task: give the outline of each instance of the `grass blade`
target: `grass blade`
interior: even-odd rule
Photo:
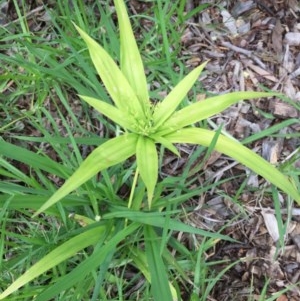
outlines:
[[[146,255],[149,269],[151,277],[151,290],[155,301],[162,301],[160,300],[169,301],[173,301],[173,299],[169,285],[168,278],[164,263],[160,254],[160,241],[152,226],[145,226],[144,229],[145,241]]]
[[[94,251],[94,253],[76,267],[68,274],[62,277],[55,283],[50,286],[39,295],[37,296],[36,301],[46,301],[51,300],[54,296],[58,295],[61,291],[65,291],[80,281],[88,274],[93,271],[96,267],[100,266],[106,258],[110,252],[114,252],[116,245],[126,238],[129,235],[136,230],[141,225],[137,224],[132,224],[116,233],[101,247]]]
[[[70,239],[66,242],[61,245],[45,256],[39,261],[31,267],[21,276],[10,285],[5,291],[0,294],[0,300],[5,298],[32,280],[63,261],[75,255],[78,251],[96,243],[101,235],[106,231],[106,227],[102,225],[98,226],[88,230]]]
[[[246,166],[285,192],[292,197],[300,204],[300,194],[286,176],[284,175],[272,165],[254,152],[235,141],[220,134],[218,140],[216,143],[215,148],[216,150],[229,156]],[[170,140],[173,143],[188,143],[209,146],[214,138],[215,134],[214,132],[209,130],[196,128],[188,128],[176,132],[166,136],[165,138]]]
[[[129,249],[129,253],[128,251],[129,256],[132,260],[134,263],[136,267],[143,275],[150,284],[151,282],[151,278],[148,266],[145,252],[139,248],[134,246],[130,246]]]
[[[295,118],[291,118],[293,119],[288,119],[283,121],[279,123],[269,127],[264,130],[258,132],[246,138],[241,141],[242,144],[246,144],[251,143],[258,140],[268,136],[270,137],[273,133],[277,133],[282,129],[291,125],[300,123],[300,120]]]
[[[105,214],[101,217],[104,219],[119,218],[123,218],[131,220],[139,223],[153,226],[161,228],[164,228],[165,226],[166,217],[164,212],[141,212],[133,210],[125,210],[123,209],[119,211],[114,207],[114,212]],[[210,232],[197,228],[181,222],[174,219],[170,219],[168,226],[168,230],[190,233],[212,238],[218,240],[224,240],[233,242],[237,241],[228,236],[218,233]]]
[[[137,137],[135,134],[126,134],[110,140],[104,143],[94,150],[82,163],[79,167],[74,173],[63,185],[60,189],[56,191],[53,195],[34,215],[35,216],[48,208],[56,203],[68,194],[77,188],[88,180],[102,170],[112,166],[121,162],[132,156],[135,153]]]
[[[4,141],[0,140],[0,155],[4,156],[11,159],[16,160],[23,163],[28,165],[36,169],[44,170],[45,171],[63,178],[67,178],[67,177],[71,172],[71,170],[49,158],[33,152],[26,149],[9,143]]]

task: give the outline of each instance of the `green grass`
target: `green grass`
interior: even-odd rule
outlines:
[[[0,39],[2,44],[0,75],[0,205],[0,294],[17,279],[18,283],[6,300],[169,300],[179,295],[184,300],[205,301],[225,272],[237,263],[225,262],[209,262],[206,258],[206,252],[212,251],[220,240],[233,240],[220,232],[230,225],[229,220],[219,232],[209,232],[192,226],[187,217],[195,209],[187,205],[215,188],[223,195],[222,184],[233,179],[222,179],[215,182],[205,180],[199,187],[199,178],[204,178],[202,168],[212,151],[212,147],[199,147],[188,154],[182,153],[185,163],[180,171],[171,174],[163,166],[160,170],[160,179],[155,190],[152,211],[138,211],[144,200],[145,186],[141,181],[135,181],[134,174],[136,166],[133,161],[112,167],[94,177],[45,213],[31,219],[32,215],[50,197],[77,168],[91,150],[108,139],[120,133],[120,129],[111,123],[103,116],[93,111],[79,99],[78,94],[94,97],[111,102],[99,80],[88,56],[85,45],[72,25],[72,20],[103,45],[115,59],[119,60],[119,41],[115,12],[100,1],[87,5],[80,1],[73,1],[74,7],[70,8],[68,1],[58,1],[56,7],[47,9],[50,19],[37,31],[31,31],[25,16],[27,9],[25,0],[17,11],[18,21],[0,29]],[[180,36],[185,26],[184,1],[174,1],[172,6],[168,1],[149,1],[149,10],[131,17],[143,58],[153,99],[162,100],[161,95],[169,92],[186,73],[185,58],[181,58]],[[299,121],[291,119],[245,139],[243,143],[251,143],[269,135],[279,136],[281,129]],[[276,191],[274,190],[276,216],[280,224],[280,244],[284,244],[283,234],[287,224],[282,221]],[[292,157],[281,167],[299,185],[299,171],[290,168],[296,157]],[[203,92],[202,85],[198,85],[191,90],[191,96]],[[219,264],[227,265],[221,272],[216,272],[213,267]],[[159,162],[168,151],[161,147]],[[148,27],[140,26],[145,17],[150,22]],[[130,197],[133,202],[130,210],[127,205]],[[179,234],[184,236],[183,240],[176,239]],[[150,284],[151,276],[157,283]],[[156,285],[161,291],[151,290]],[[299,152],[293,155],[299,157]]]

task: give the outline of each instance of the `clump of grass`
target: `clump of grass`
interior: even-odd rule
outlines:
[[[124,3],[120,1],[115,1],[120,30],[120,47],[117,39],[115,23],[109,17],[112,11],[106,11],[99,3],[97,7],[102,17],[98,26],[96,19],[90,20],[81,2],[75,2],[75,17],[64,4],[57,8],[66,15],[66,20],[53,16],[53,25],[58,34],[52,45],[40,43],[40,38],[31,37],[24,20],[19,16],[24,37],[14,37],[27,61],[21,55],[14,58],[1,55],[7,64],[15,64],[13,73],[8,68],[5,76],[6,82],[14,79],[16,91],[20,86],[24,95],[32,99],[31,105],[24,115],[11,117],[1,128],[7,141],[0,140],[0,175],[6,179],[0,184],[3,224],[1,231],[1,252],[5,255],[3,279],[4,287],[0,299],[15,298],[22,300],[49,300],[56,297],[60,300],[68,300],[74,297],[78,300],[108,300],[130,298],[142,300],[179,300],[183,290],[193,289],[192,300],[201,300],[210,293],[216,283],[233,264],[216,276],[210,278],[203,254],[220,240],[233,241],[230,237],[196,228],[182,222],[182,211],[180,205],[195,195],[200,195],[219,183],[206,185],[190,191],[187,187],[187,178],[193,174],[188,166],[179,177],[158,182],[159,163],[164,150],[179,154],[173,143],[192,143],[207,146],[205,158],[215,149],[226,153],[261,174],[284,191],[299,201],[299,193],[283,174],[240,144],[223,136],[220,128],[215,132],[188,126],[209,117],[241,99],[268,96],[273,94],[249,92],[218,96],[176,111],[181,102],[205,66],[204,64],[194,70],[177,85],[164,100],[155,107],[149,101],[148,88],[143,66],[131,28]],[[166,66],[170,66],[159,79],[169,76],[175,85],[180,76],[171,70],[173,58],[169,51],[168,29],[163,17],[169,6],[158,1],[157,11],[162,37]],[[182,243],[173,239],[173,234],[178,232],[205,237],[200,244],[189,249]],[[98,76],[88,62],[87,54],[82,49],[83,45],[69,22],[71,16],[88,47],[91,57],[104,85],[99,84]],[[25,125],[39,131],[37,137],[15,133],[13,128],[21,118]],[[70,86],[74,87],[83,100],[100,112],[95,118],[85,106],[74,113],[79,106],[73,103],[76,95]],[[104,30],[111,34],[102,35],[103,48],[87,35],[86,30],[95,36]],[[92,134],[99,124],[105,125],[105,131],[100,136]],[[22,65],[24,76],[17,78],[16,65]],[[30,150],[12,143],[18,141],[19,144],[30,141]],[[95,148],[86,159],[83,150],[90,146]],[[21,166],[28,166],[27,170],[20,170],[11,163],[13,159]],[[121,70],[113,61],[110,56],[120,61]],[[136,159],[119,164],[136,154]],[[31,210],[35,210],[35,218],[30,221]],[[125,274],[130,270],[134,272],[134,278]],[[161,144],[161,155],[157,151],[156,144]],[[11,96],[13,101],[19,100],[16,94]],[[51,110],[48,101],[55,109],[55,116]],[[111,105],[107,91],[115,105]],[[114,121],[114,126],[103,115]],[[87,20],[96,26],[87,26]],[[33,89],[29,83],[38,83]],[[170,250],[177,254],[175,260]],[[132,290],[133,285],[138,285],[137,290]],[[171,36],[176,39],[174,29]],[[9,129],[14,135],[6,134]]]

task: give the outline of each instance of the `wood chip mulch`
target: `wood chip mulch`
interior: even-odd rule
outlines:
[[[300,6],[298,1],[269,1],[265,0],[247,1],[220,1],[217,6],[216,1],[190,1],[186,2],[189,10],[208,2],[212,5],[189,20],[182,39],[185,49],[184,53],[192,55],[187,64],[194,67],[209,59],[205,74],[202,78],[205,88],[213,93],[269,89],[285,94],[290,100],[285,101],[276,97],[257,101],[242,102],[220,114],[211,120],[211,126],[225,125],[226,131],[241,141],[254,134],[287,120],[295,120],[292,124],[280,129],[280,137],[265,137],[246,145],[275,165],[279,165],[292,157],[296,158],[293,167],[300,170],[299,150],[300,142],[299,135],[292,135],[300,132],[299,114],[300,102],[300,21]],[[241,244],[222,242],[217,245],[214,254],[210,254],[208,261],[226,260],[230,262],[217,267],[216,272],[220,271],[233,261],[240,261],[222,277],[215,287],[209,299],[218,301],[233,300],[262,300],[261,294],[267,282],[266,299],[287,288],[287,291],[278,295],[275,300],[280,301],[291,300],[300,300],[300,209],[294,204],[289,203],[285,197],[279,194],[278,200],[283,220],[286,225],[285,233],[279,234],[273,198],[265,194],[261,188],[267,185],[264,180],[251,174],[243,193],[237,194],[240,182],[224,184],[222,192],[215,191],[199,198],[196,209],[190,217],[190,223],[201,228],[215,230],[229,223],[226,233],[241,242]],[[235,163],[219,155],[213,154],[205,167],[204,181],[206,177],[225,178],[233,175],[244,168]],[[257,188],[256,192],[247,191],[247,187]],[[238,216],[234,222],[228,222],[233,218]],[[280,240],[285,242],[280,247]]]

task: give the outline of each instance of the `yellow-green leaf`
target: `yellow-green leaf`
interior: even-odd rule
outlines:
[[[180,157],[180,154],[174,145],[168,140],[163,137],[159,136],[157,136],[154,134],[155,135],[151,135],[150,139],[151,137],[155,142],[160,144],[164,146],[164,147],[172,152],[176,155]]]
[[[139,136],[137,143],[136,150],[136,157],[138,169],[142,179],[147,189],[148,202],[150,208],[158,176],[158,157],[156,148],[155,143],[152,139],[144,136]]]
[[[107,103],[97,99],[90,97],[80,95],[81,98],[99,112],[106,116],[113,121],[118,124],[125,129],[130,129],[128,130],[134,131],[135,129],[134,124],[134,120],[133,120],[127,116],[129,115],[125,113],[119,109]]]
[[[274,96],[279,93],[257,92],[232,92],[234,93],[229,93],[212,97],[202,101],[194,103],[174,113],[161,127],[158,131],[156,135],[164,135],[193,124],[200,121],[208,118],[216,114],[221,112],[227,108],[231,105],[238,102],[243,99],[252,99],[257,98]]]
[[[138,99],[125,76],[121,71],[117,65],[103,47],[101,46],[87,34],[77,26],[74,24],[77,30],[87,45],[90,55],[90,56],[97,71],[107,90],[117,107],[125,112],[135,116],[138,118],[144,119],[144,114],[143,109]]]
[[[151,282],[151,279],[149,269],[146,258],[146,255],[144,251],[139,248],[132,245],[133,246],[129,246],[129,250],[128,255],[138,269],[144,276],[149,283]]]
[[[17,279],[4,291],[0,295],[0,300],[5,298],[26,284],[50,269],[67,259],[75,255],[79,251],[91,245],[96,244],[100,237],[107,231],[106,226],[100,225],[84,232],[70,239],[55,249],[45,256],[39,261],[32,266],[21,276]]]
[[[137,141],[137,134],[126,134],[112,139],[104,143],[98,147],[83,161],[79,167],[67,181],[63,185],[60,189],[55,192],[52,196],[34,215],[35,216],[48,208],[56,203],[71,192],[76,189],[88,180],[99,172],[105,169],[121,162],[132,156],[135,153]]]
[[[126,77],[131,86],[138,98],[146,114],[150,106],[149,99],[147,84],[147,80],[145,74],[143,64],[131,26],[130,22],[124,2],[125,1],[115,0],[114,1],[117,14],[120,32],[120,53],[121,69],[123,73]]]
[[[161,103],[158,103],[153,115],[154,124],[157,128],[165,122],[174,112],[180,103],[194,84],[198,78],[205,66],[206,66],[207,62],[205,62],[198,67],[193,70],[178,83]]]
[[[288,179],[288,178],[272,165],[254,152],[234,140],[220,134],[216,143],[215,148],[216,150],[229,156],[246,166],[270,182],[295,199],[300,204],[300,194],[294,186]],[[196,128],[187,128],[175,132],[164,137],[173,143],[188,143],[209,146],[214,138],[215,133],[209,130]]]

